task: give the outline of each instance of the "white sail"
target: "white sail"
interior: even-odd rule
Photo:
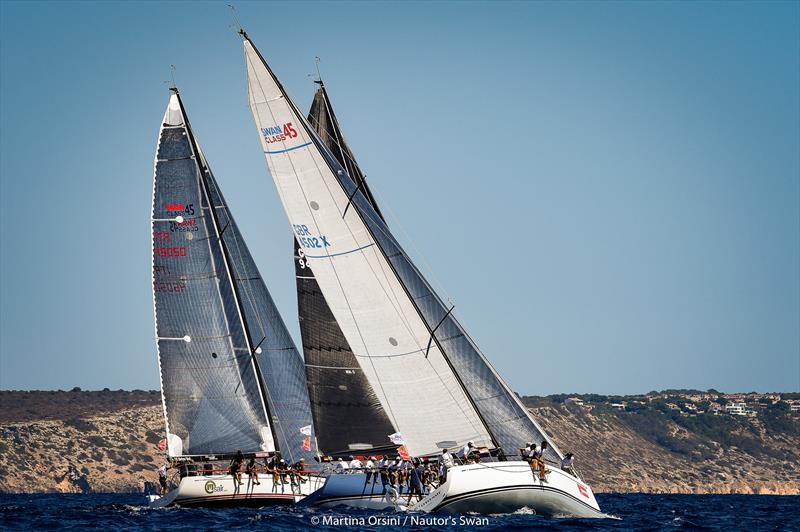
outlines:
[[[495,447],[490,434],[436,342],[431,342],[431,330],[421,316],[383,251],[376,243],[359,209],[348,206],[357,186],[345,176],[337,176],[322,151],[321,145],[295,105],[285,97],[278,83],[250,42],[246,38],[244,43],[248,77],[249,102],[270,171],[296,236],[301,245],[305,263],[312,271],[341,329],[394,427],[402,434],[410,453],[417,456],[437,452],[437,442],[453,440],[460,444],[470,440],[481,446]]]

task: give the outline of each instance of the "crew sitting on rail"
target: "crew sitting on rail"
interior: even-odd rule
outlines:
[[[280,479],[281,483],[285,484],[289,482],[287,479],[287,473],[288,465],[285,459],[281,458],[278,462],[278,467]]]
[[[247,465],[246,471],[248,475],[252,482],[256,485],[260,485],[258,478],[256,463],[255,457],[251,457]]]
[[[574,457],[573,453],[567,453],[561,462],[561,469],[566,472],[572,475],[572,476],[576,476],[575,472],[573,467]]]
[[[230,474],[234,477],[235,482],[238,482],[239,485],[244,484],[241,480],[241,469],[244,457],[241,450],[237,450],[236,454],[230,463],[229,470]]]
[[[369,483],[374,477],[373,484],[377,480],[377,476],[374,476],[376,468],[374,461],[375,456],[369,456],[364,466],[366,473],[366,479],[365,483]]]
[[[337,460],[336,464],[337,472],[340,473],[346,472],[349,468],[348,463],[343,461],[341,457]]]
[[[350,461],[348,465],[350,469],[355,469],[357,470],[362,468],[362,462],[357,458],[351,455],[350,457]]]
[[[293,471],[292,475],[298,479],[298,483],[304,483],[306,482],[304,473],[305,469],[305,463],[304,458],[302,458],[292,466]]]
[[[540,481],[546,481],[546,471],[544,457],[544,453],[549,444],[546,440],[543,440],[541,445],[536,445],[532,442],[529,447],[528,458],[531,467],[535,472],[538,468],[539,477]]]

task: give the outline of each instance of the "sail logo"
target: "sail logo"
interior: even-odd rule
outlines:
[[[182,212],[189,215],[195,215],[195,210],[193,204],[175,203],[165,203],[165,209],[170,212]]]
[[[579,492],[584,496],[584,497],[589,498],[588,492],[587,488],[583,485],[579,484],[577,484]]]
[[[328,248],[330,245],[326,235],[312,236],[307,225],[303,224],[292,224],[298,240],[304,248],[317,249]]]
[[[205,492],[209,494],[211,494],[215,492],[220,492],[224,491],[224,486],[220,485],[221,486],[217,486],[214,481],[209,481],[205,482],[204,488]]]
[[[261,128],[262,134],[267,144],[283,141],[297,137],[298,135],[291,122],[287,122],[281,126],[276,126]]]
[[[170,232],[195,232],[200,230],[195,219],[191,219],[189,220],[185,220],[181,222],[170,221],[169,224]]]

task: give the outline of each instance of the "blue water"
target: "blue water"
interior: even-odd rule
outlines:
[[[449,514],[413,514],[348,510],[300,510],[292,508],[246,509],[170,509],[150,510],[144,505],[142,496],[121,494],[66,495],[57,494],[32,495],[0,495],[0,530],[37,530],[48,529],[71,530],[124,530],[181,531],[254,529],[270,531],[303,529],[320,530],[424,530],[430,528],[441,530],[503,531],[535,529],[548,530],[737,530],[758,531],[763,530],[800,531],[800,497],[796,496],[599,494],[597,497],[602,509],[613,517],[608,519],[548,519],[522,512],[503,516],[453,516]]]

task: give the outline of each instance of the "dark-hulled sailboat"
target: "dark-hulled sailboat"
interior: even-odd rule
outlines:
[[[177,89],[173,89],[161,126],[155,162],[152,214],[153,292],[162,398],[167,435],[165,448],[172,462],[181,466],[181,477],[177,487],[164,496],[151,498],[152,506],[239,505],[291,504],[311,492],[320,480],[314,477],[302,484],[273,484],[272,475],[252,476],[244,474],[240,486],[227,471],[227,460],[239,450],[247,457],[268,458],[279,452],[288,463],[313,458],[311,416],[301,359],[261,277],[192,130]],[[225,460],[222,466],[213,466],[215,460]]]

